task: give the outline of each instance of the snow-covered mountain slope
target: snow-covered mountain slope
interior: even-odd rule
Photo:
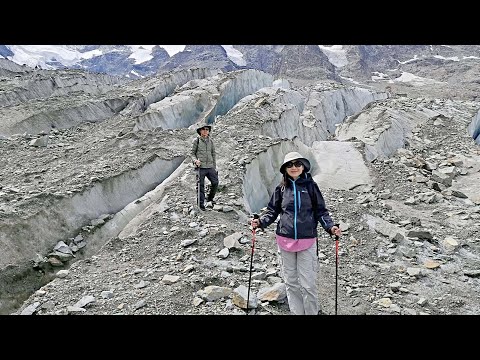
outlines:
[[[394,92],[405,93],[428,86],[443,89],[451,95],[460,92],[475,98],[478,91],[478,80],[480,72],[480,46],[476,45],[300,45],[0,45],[0,58],[8,59],[19,65],[25,65],[32,68],[51,69],[73,68],[86,70],[92,72],[135,79],[168,72],[175,69],[184,69],[200,67],[228,71],[243,69],[254,69],[269,73],[277,78],[285,78],[299,86],[320,80],[332,80],[339,83],[353,84],[366,83],[381,89],[388,87]]]

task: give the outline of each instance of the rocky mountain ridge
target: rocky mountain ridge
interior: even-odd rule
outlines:
[[[286,78],[295,84],[302,85],[326,79],[346,83],[352,79],[376,86],[386,86],[384,82],[393,83],[403,89],[397,92],[407,92],[411,86],[414,76],[445,84],[453,95],[456,92],[469,92],[469,96],[475,98],[480,61],[480,47],[476,45],[342,45],[329,46],[311,45],[232,45],[230,51],[236,51],[235,58],[227,52],[225,46],[217,45],[186,45],[183,51],[177,52],[171,56],[160,46],[153,47],[146,58],[137,63],[130,46],[122,45],[92,45],[86,46],[68,45],[66,50],[92,54],[87,58],[78,57],[77,62],[69,59],[74,55],[63,55],[70,60],[61,60],[61,53],[56,57],[51,53],[44,63],[51,68],[76,68],[116,76],[127,76],[131,78],[137,78],[189,67],[197,67],[221,69],[225,71],[248,68],[270,73],[277,78]],[[9,45],[0,45],[0,56],[11,59],[14,54]]]

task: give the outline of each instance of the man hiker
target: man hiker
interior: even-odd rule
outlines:
[[[216,169],[216,158],[214,142],[210,137],[211,127],[210,125],[203,125],[196,129],[196,130],[199,135],[193,142],[191,152],[191,157],[194,164],[197,168],[199,178],[197,181],[197,201],[201,210],[205,210],[205,207],[209,207],[213,208],[215,195],[218,188],[218,173]],[[205,176],[210,181],[211,185],[206,204],[205,203]]]

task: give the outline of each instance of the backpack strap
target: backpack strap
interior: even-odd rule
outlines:
[[[314,189],[313,188],[313,182],[309,182],[309,186],[307,186],[307,189],[309,193],[311,199],[314,215],[316,215],[317,205],[318,205]]]
[[[311,199],[312,207],[315,220],[317,217],[317,212],[316,214],[317,206],[317,201],[316,197],[315,192],[313,189],[314,184],[312,179],[312,182],[309,182],[307,186],[307,190],[309,194]],[[318,242],[318,237],[317,235],[316,248],[316,250],[317,260],[318,258],[319,247]]]
[[[199,142],[199,138],[197,135],[196,142],[196,147],[195,156],[196,156],[198,152]],[[195,167],[196,167],[195,162],[193,159],[192,162],[194,166]]]

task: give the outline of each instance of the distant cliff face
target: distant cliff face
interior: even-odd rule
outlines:
[[[170,58],[166,50],[158,46],[157,46],[152,49],[152,59],[138,64],[136,64],[134,59],[130,57],[131,51],[125,47],[120,49],[120,51],[114,51],[108,52],[102,55],[82,60],[75,68],[83,69],[89,71],[107,74],[117,76],[127,76],[133,78],[148,76],[156,74],[160,66],[161,66]]]
[[[275,75],[282,77],[293,78],[297,78],[307,80],[320,80],[324,79],[335,80],[340,80],[336,74],[335,66],[329,61],[327,56],[323,53],[317,45],[294,45],[292,46],[285,46],[280,53],[281,57],[278,69]]]
[[[174,55],[159,68],[159,72],[167,72],[175,69],[179,69],[196,67],[220,69],[224,71],[232,71],[238,68],[228,57],[224,48],[219,45],[187,45],[183,51]]]
[[[276,45],[275,46],[269,45],[235,45],[234,47],[238,50],[243,54],[247,64],[253,68],[272,74],[275,74],[278,68],[281,61],[281,51],[284,46]]]

